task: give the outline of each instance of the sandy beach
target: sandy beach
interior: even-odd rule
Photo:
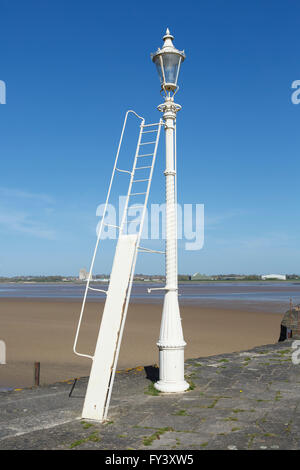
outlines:
[[[0,339],[5,341],[7,349],[7,365],[0,365],[0,387],[24,387],[33,385],[33,365],[35,361],[41,362],[41,383],[51,383],[89,374],[91,364],[89,359],[76,356],[72,351],[75,332],[81,305],[80,301],[67,300],[13,299],[0,299]],[[181,305],[181,313],[185,339],[187,343],[185,351],[185,358],[192,358],[248,349],[253,347],[278,341],[280,326],[282,315],[277,313],[247,311],[239,308],[230,309],[226,304],[227,309],[188,305]],[[137,303],[130,304],[117,369],[131,368],[139,365],[150,365],[158,362],[158,351],[156,344],[159,334],[162,305],[157,304]],[[103,302],[90,302],[87,306],[87,311],[83,324],[78,345],[79,352],[93,354],[102,314]]]

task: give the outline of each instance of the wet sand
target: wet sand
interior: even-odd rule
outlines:
[[[24,387],[33,385],[33,363],[38,360],[41,364],[41,383],[51,383],[76,377],[89,375],[91,363],[89,359],[76,356],[72,351],[74,338],[81,305],[80,301],[66,300],[0,299],[0,339],[5,341],[7,349],[7,365],[0,365],[0,387]],[[234,303],[231,307],[227,301],[226,308],[182,304],[181,311],[184,335],[186,341],[185,358],[192,358],[244,350],[260,345],[274,343],[278,341],[281,320],[283,315],[264,311],[248,311]],[[135,302],[130,305],[126,322],[118,364],[118,369],[130,368],[140,365],[150,365],[158,362],[158,350],[156,344],[159,334],[162,305],[155,303],[151,304]],[[84,353],[93,354],[102,314],[103,302],[88,302],[77,350]]]

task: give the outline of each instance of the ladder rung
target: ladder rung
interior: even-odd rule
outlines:
[[[102,292],[106,294],[107,296],[107,291],[106,290],[93,288],[89,286],[88,287],[89,291],[90,290]]]
[[[162,124],[161,122],[157,122],[159,123],[147,124],[142,126],[140,126],[144,128],[145,127],[158,126]]]
[[[149,133],[151,133],[158,132],[158,128],[157,130],[151,130],[142,132],[142,134]]]
[[[145,247],[139,246],[138,245],[138,249],[141,251],[153,253],[165,254],[167,252],[163,251],[159,251],[150,249]]]
[[[120,227],[115,225],[104,223],[103,225],[110,227],[116,228],[120,229]]]
[[[140,146],[145,145],[152,144],[156,144],[156,141],[150,141],[152,142],[148,142],[140,143]]]
[[[140,195],[144,195],[148,193],[146,192],[142,192],[138,193],[132,193],[128,194],[131,196]]]
[[[152,168],[152,166],[144,166],[140,167],[136,167],[135,170],[146,169]]]
[[[143,182],[151,180],[149,179],[137,179],[139,180],[135,180],[131,181],[134,183],[135,182]]]
[[[131,174],[131,171],[121,169],[117,168],[116,167],[116,171],[127,173]]]
[[[142,154],[144,155],[139,155],[137,156],[138,158],[141,157],[153,156],[155,154]]]

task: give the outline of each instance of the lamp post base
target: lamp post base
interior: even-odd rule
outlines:
[[[177,382],[171,383],[173,382],[168,382],[158,381],[158,382],[154,384],[155,389],[156,389],[161,392],[168,393],[181,393],[185,391],[189,388],[189,384],[185,381],[181,382]]]
[[[159,353],[159,360],[160,366],[159,377],[159,381],[154,384],[154,387],[161,392],[170,393],[178,393],[186,391],[189,387],[189,385],[184,379],[184,347],[176,348],[169,348],[161,347]]]
[[[186,391],[190,386],[184,379],[184,348],[186,344],[183,337],[182,331],[180,314],[178,301],[177,288],[166,292],[164,300],[160,338],[157,344],[159,351],[159,381],[153,385],[158,391],[169,393],[177,393]]]

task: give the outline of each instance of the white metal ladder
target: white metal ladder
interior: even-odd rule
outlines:
[[[130,110],[126,113],[111,178],[101,221],[87,281],[73,347],[74,354],[92,359],[92,366],[82,414],[83,418],[104,421],[107,416],[119,353],[128,307],[136,262],[143,226],[155,163],[161,127],[163,123],[162,118],[158,123],[145,124],[145,119]],[[113,181],[117,172],[130,174],[130,179],[125,204],[120,226],[116,227],[119,231],[119,235],[109,284],[107,291],[90,287],[96,255],[104,226],[109,226],[105,222],[105,218]],[[78,338],[89,290],[105,292],[106,300],[94,356],[80,353],[76,350]],[[131,112],[141,120],[139,136],[131,171],[118,168],[118,160],[128,116]],[[132,206],[141,208],[138,233],[128,236],[128,211],[132,197],[134,201],[138,196],[143,198],[142,203]],[[141,170],[148,170],[148,174],[142,177],[138,177]],[[146,140],[145,133],[148,137],[155,136],[150,140]],[[141,184],[146,187],[139,188]]]

